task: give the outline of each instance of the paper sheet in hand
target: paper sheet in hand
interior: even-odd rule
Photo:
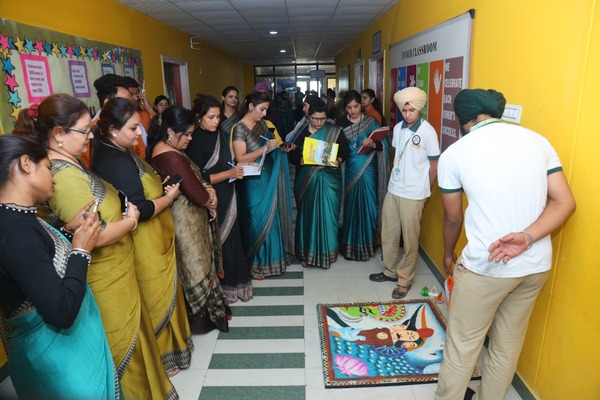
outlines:
[[[336,162],[339,145],[336,143],[329,143],[325,141],[307,137],[304,142],[303,149],[303,159],[305,165],[317,165],[336,166]]]
[[[389,126],[385,127],[383,127],[373,130],[369,136],[369,138],[375,142],[380,141],[386,136],[387,136],[390,130]],[[367,153],[367,152],[372,149],[365,147],[361,145],[361,146],[357,153],[360,154]]]
[[[251,165],[244,165],[242,166],[243,170],[243,175],[246,176],[256,176],[261,175],[262,169],[267,151],[267,146],[264,146],[262,156],[258,165],[259,166]],[[238,178],[231,178],[230,177],[229,182],[235,181]]]

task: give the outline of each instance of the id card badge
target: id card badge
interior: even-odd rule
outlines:
[[[395,181],[400,181],[400,168],[394,168],[392,172],[392,179]]]

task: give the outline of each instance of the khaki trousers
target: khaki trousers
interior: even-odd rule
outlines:
[[[382,209],[382,247],[384,267],[383,273],[390,278],[398,278],[397,285],[406,286],[411,285],[415,275],[415,267],[418,257],[419,239],[421,227],[421,218],[424,206],[426,200],[411,200],[396,196],[388,192],[385,197]],[[402,236],[404,242],[402,254],[400,250],[400,242]]]
[[[503,399],[511,383],[526,334],[529,319],[536,300],[548,276],[549,271],[518,278],[493,278],[476,274],[466,269],[461,270],[457,267],[454,271],[454,285],[452,294],[443,360],[441,364],[435,400],[462,400],[484,342],[485,337],[489,330],[489,346],[484,350],[481,372],[482,378],[473,400],[494,400]],[[502,269],[502,263],[497,266]]]

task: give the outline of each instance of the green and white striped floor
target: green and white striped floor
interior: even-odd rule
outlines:
[[[316,304],[367,301],[390,301],[394,283],[390,282],[375,283],[368,280],[369,274],[383,270],[378,256],[367,262],[351,262],[340,257],[329,270],[304,269],[299,265],[292,265],[283,276],[253,282],[255,286],[255,298],[249,302],[234,304],[229,333],[212,332],[204,335],[194,335],[195,348],[190,367],[172,378],[181,400],[414,400],[428,400],[433,398],[436,384],[359,388],[325,389],[321,363],[320,340],[317,319]],[[416,278],[407,298],[421,298],[420,291],[422,287],[435,285],[440,289],[439,283],[424,261],[419,257]],[[14,390],[9,377],[0,384],[0,399],[14,399]],[[504,400],[521,399],[512,386]],[[446,315],[446,305],[442,303],[440,310]],[[476,381],[470,384],[475,389],[480,383]]]

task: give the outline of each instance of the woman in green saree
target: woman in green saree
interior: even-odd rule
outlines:
[[[344,95],[343,102],[347,114],[337,120],[336,124],[343,128],[343,132],[349,144],[349,154],[348,159],[344,166],[344,199],[343,222],[340,234],[340,253],[348,260],[367,261],[373,257],[378,246],[377,233],[380,229],[380,222],[381,209],[387,188],[389,177],[389,169],[388,146],[386,140],[374,141],[368,138],[372,131],[379,128],[379,124],[372,116],[363,114],[361,103],[361,96],[357,91],[351,90]],[[366,153],[358,154],[360,147],[368,149]]]
[[[346,160],[348,153],[348,145],[345,137],[340,127],[327,123],[326,104],[320,99],[311,104],[309,108],[308,126],[297,136],[295,142],[296,148],[289,153],[290,161],[297,166],[294,185],[294,191],[297,207],[295,238],[295,254],[304,267],[311,266],[323,268],[329,268],[331,264],[336,261],[339,249],[338,240],[338,222],[342,198],[342,174],[339,167]],[[310,138],[323,141],[329,144],[338,143],[337,159],[331,165],[307,165],[303,156],[305,139]]]
[[[243,180],[237,181],[239,198],[239,214],[244,248],[252,276],[256,279],[263,279],[268,276],[283,274],[290,263],[289,255],[292,251],[291,228],[291,197],[287,154],[278,147],[282,142],[276,130],[271,131],[264,120],[269,104],[269,96],[262,92],[251,92],[245,99],[243,108],[244,116],[233,128],[232,143],[235,161],[239,163],[259,163],[264,156],[264,163],[260,175],[244,176]]]

